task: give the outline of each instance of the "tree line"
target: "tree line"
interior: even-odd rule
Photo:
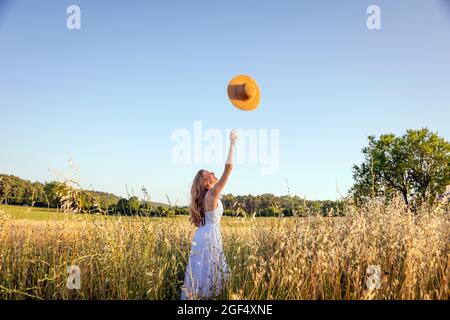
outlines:
[[[128,199],[122,198],[110,193],[92,190],[86,190],[80,187],[76,182],[70,181],[66,181],[62,182],[56,181],[42,183],[25,180],[13,175],[0,174],[0,204],[27,206],[51,208],[66,212],[95,213],[126,215],[168,216],[180,214],[188,214],[187,208],[166,205],[161,203],[154,203],[148,200],[142,200],[135,196],[130,196]]]
[[[67,211],[87,213],[97,213],[126,215],[163,216],[189,215],[187,206],[174,206],[170,204],[155,203],[132,195],[128,199],[119,197],[113,194],[99,191],[84,190],[70,183],[53,181],[44,183],[28,181],[12,175],[0,174],[0,203],[14,205],[41,207],[53,208],[62,211]],[[297,196],[276,196],[272,194],[235,196],[231,194],[223,194],[222,200],[224,207],[224,215],[231,216],[288,216],[313,214],[332,215],[341,215],[343,210],[343,204],[338,201],[312,201],[303,199]],[[147,194],[145,189],[143,194]]]
[[[224,194],[222,197],[222,202],[224,206],[224,215],[233,216],[260,216],[264,217],[279,216],[305,216],[314,214],[318,214],[324,216],[343,216],[345,208],[345,201],[319,200],[309,200],[296,196],[287,195],[277,196],[269,193],[260,195],[243,195],[235,196],[231,194]]]

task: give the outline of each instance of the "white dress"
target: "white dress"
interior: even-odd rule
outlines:
[[[192,299],[208,299],[220,294],[224,286],[224,284],[229,278],[229,268],[226,261],[222,245],[222,239],[220,231],[220,222],[223,212],[223,205],[219,198],[217,208],[211,211],[205,212],[205,224],[198,228],[194,236],[188,264],[186,270],[184,282],[181,293],[181,300]]]

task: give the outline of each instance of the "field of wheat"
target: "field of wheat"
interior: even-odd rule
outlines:
[[[314,216],[307,217],[238,219],[229,217],[223,219],[222,230],[225,251],[232,275],[221,298],[228,299],[449,299],[449,216],[445,209],[424,210],[415,215],[407,213],[401,206],[372,205],[362,209],[348,208],[346,216],[337,218]],[[69,215],[65,219],[32,221],[12,218],[7,209],[0,207],[0,299],[178,299],[188,258],[194,227],[190,225],[186,217],[168,218],[127,217],[111,219],[90,219]],[[80,271],[80,289],[69,290],[66,285],[68,275],[67,268],[72,265],[78,266]],[[367,286],[367,270],[370,265],[379,266],[381,273],[379,288],[369,290]]]

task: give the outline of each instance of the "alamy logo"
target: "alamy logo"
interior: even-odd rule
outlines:
[[[194,121],[192,130],[181,128],[174,130],[171,135],[171,141],[175,143],[172,148],[171,153],[171,157],[172,163],[177,165],[204,164],[208,165],[219,164],[223,164],[227,146],[230,129],[224,131],[214,128],[203,130],[203,123],[200,121]],[[236,129],[238,136],[236,147],[236,164],[242,164],[259,165],[261,175],[268,175],[277,174],[279,167],[279,129],[258,129],[250,128],[248,129]]]
[[[371,15],[367,18],[366,25],[369,30],[380,30],[381,28],[381,10],[379,6],[375,5],[371,5],[366,9],[367,14]]]
[[[71,5],[67,7],[66,12],[67,14],[71,14],[67,17],[66,24],[67,28],[70,30],[74,30],[74,29],[78,30],[81,29],[81,10],[79,6],[77,5]]]
[[[66,284],[67,289],[71,290],[76,289],[80,289],[81,287],[81,274],[80,269],[77,265],[72,265],[67,268],[67,272],[69,275],[67,279]]]
[[[369,291],[373,291],[375,289],[380,289],[381,285],[381,269],[379,265],[369,265],[366,271],[367,278],[366,282],[366,286]]]

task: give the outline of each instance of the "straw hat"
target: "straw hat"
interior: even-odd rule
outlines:
[[[227,88],[228,96],[234,106],[242,110],[249,111],[256,109],[258,107],[260,100],[260,91],[258,86],[255,80],[250,77],[246,75],[238,75],[232,79],[229,83]]]

